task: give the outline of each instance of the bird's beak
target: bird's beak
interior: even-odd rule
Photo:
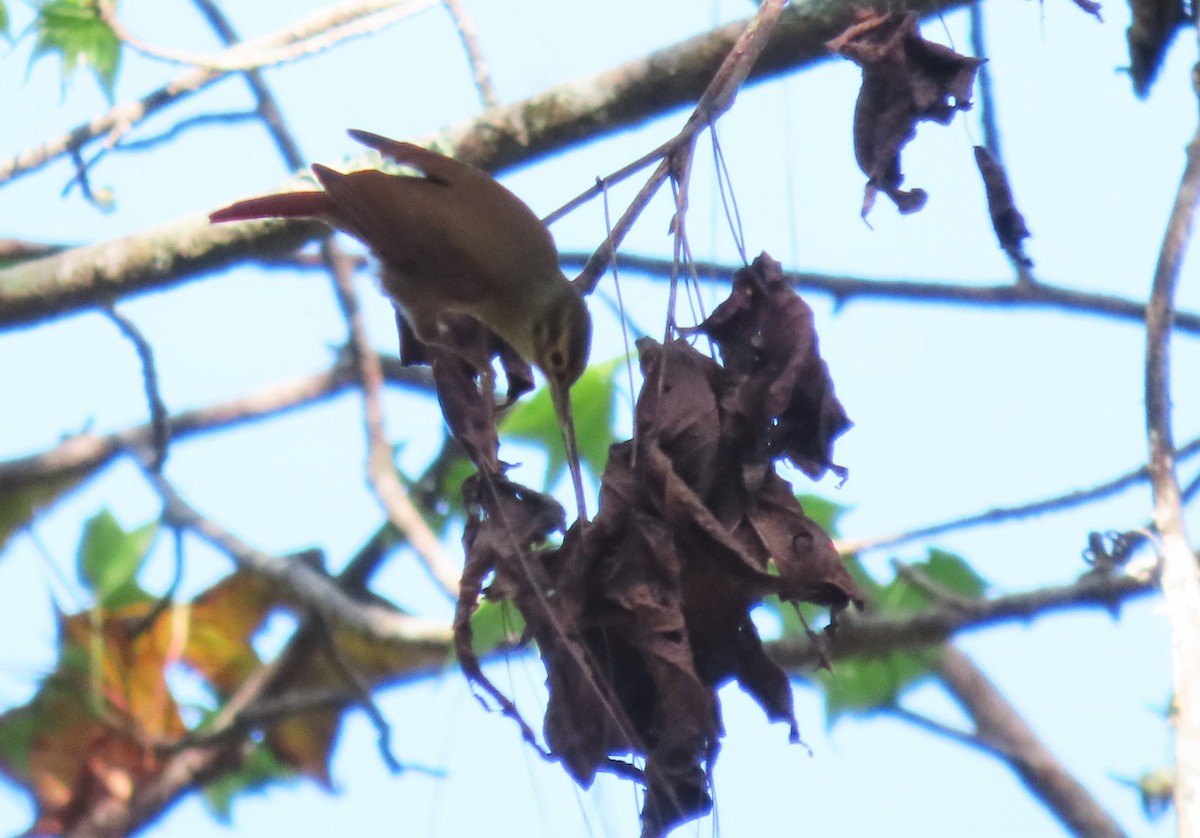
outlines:
[[[569,387],[554,379],[549,379],[548,384],[563,439],[564,446],[576,497],[579,521],[583,524],[587,522],[587,515],[578,450],[575,433]]]

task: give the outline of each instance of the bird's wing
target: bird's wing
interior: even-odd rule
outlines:
[[[333,202],[326,193],[314,191],[302,191],[264,196],[240,201],[210,213],[209,218],[212,223],[271,218],[318,218],[324,220],[329,219],[334,211]]]
[[[444,204],[441,194],[448,190],[419,177],[394,176],[377,170],[365,170],[343,173],[315,163],[311,169],[323,187],[341,227],[370,245],[383,258],[391,257],[399,268],[414,254],[404,257],[403,251],[419,250],[440,244],[439,233],[445,222],[436,215],[436,210]]]
[[[434,151],[409,143],[394,140],[361,130],[349,130],[349,135],[357,141],[378,152],[384,157],[402,165],[409,166],[421,172],[431,181],[443,184],[453,184],[460,183],[465,179],[473,179],[485,173],[471,165],[445,156]]]

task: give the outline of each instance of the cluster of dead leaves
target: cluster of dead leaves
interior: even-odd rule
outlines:
[[[494,446],[480,457],[481,473],[463,487],[471,515],[464,538],[467,557],[455,624],[457,650],[466,675],[521,725],[527,739],[538,748],[537,738],[514,706],[483,674],[473,651],[470,618],[489,574],[486,597],[513,601],[546,666],[549,701],[543,728],[547,752],[585,787],[604,770],[636,778],[646,786],[643,834],[656,835],[711,808],[708,777],[723,733],[716,689],[734,679],[760,703],[770,719],[787,722],[793,739],[799,739],[788,677],[764,652],[749,612],[768,595],[842,609],[862,596],[824,532],[806,516],[790,487],[774,470],[774,461],[785,458],[814,478],[829,470],[844,474],[831,460],[832,441],[849,426],[817,347],[811,311],[787,284],[778,264],[765,255],[735,275],[732,295],[697,330],[720,348],[721,364],[681,339],[664,346],[645,338],[638,345],[645,382],[636,407],[636,439],[612,445],[601,483],[599,512],[592,523],[572,526],[558,549],[547,547],[547,537],[565,524],[559,504],[482,466],[496,461]],[[474,418],[448,415],[451,426],[482,429],[486,398]]]

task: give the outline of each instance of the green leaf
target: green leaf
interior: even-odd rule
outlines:
[[[40,5],[36,22],[37,40],[32,55],[31,62],[46,54],[57,54],[61,56],[64,88],[78,66],[90,67],[102,89],[111,101],[121,58],[121,43],[112,29],[99,18],[92,0],[50,0]]]
[[[153,522],[127,533],[120,525],[110,511],[104,510],[86,523],[78,558],[78,571],[81,581],[92,591],[97,605],[107,609],[122,607],[148,598],[147,594],[136,584],[136,577],[146,557],[157,531],[158,523]]]
[[[869,713],[896,703],[902,691],[926,675],[937,660],[937,651],[933,647],[915,650],[896,651],[881,657],[862,657],[839,659],[832,672],[821,670],[815,676],[824,688],[827,726],[831,726],[844,715]]]
[[[965,560],[951,553],[930,548],[927,561],[911,564],[910,568],[949,593],[968,598],[981,597],[988,584],[972,570]],[[919,587],[898,574],[887,586],[880,589],[874,599],[880,610],[886,613],[897,613],[919,611],[932,605],[931,597]]]
[[[278,760],[264,743],[259,743],[243,761],[237,770],[221,774],[218,778],[203,788],[203,800],[216,820],[226,825],[232,822],[232,805],[236,796],[245,792],[260,790],[273,783],[293,780],[298,776],[296,771]]]
[[[623,356],[589,366],[571,389],[572,409],[581,461],[596,475],[602,474],[606,464],[608,448],[613,442],[612,426],[616,391],[613,373],[624,360]],[[567,466],[560,429],[548,388],[544,385],[529,398],[519,403],[505,416],[499,427],[501,435],[534,442],[545,447],[549,457],[544,485],[549,486],[561,477]]]
[[[10,24],[9,17],[4,1],[0,0],[0,35],[3,35],[7,39],[11,35],[9,30]]]
[[[819,496],[810,494],[797,494],[797,499],[800,503],[806,516],[815,522],[832,538],[836,538],[840,536],[838,525],[839,520],[850,508]]]
[[[918,565],[926,576],[943,588],[960,596],[971,598],[980,598],[988,586],[986,581],[976,573],[964,559],[951,553],[932,548],[928,552],[929,558],[922,565]]]
[[[516,644],[520,639],[525,627],[524,621],[516,607],[507,602],[491,601],[484,599],[471,617],[472,647],[477,655],[483,655],[502,646]],[[452,648],[451,659],[457,659]]]
[[[30,704],[10,710],[0,716],[0,765],[6,766],[12,773],[22,776],[27,774],[29,754],[35,739],[45,721],[35,705]]]

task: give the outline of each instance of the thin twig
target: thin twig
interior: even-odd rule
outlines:
[[[1179,836],[1200,834],[1200,636],[1200,567],[1189,543],[1182,511],[1182,499],[1176,473],[1176,452],[1172,437],[1170,396],[1169,345],[1174,318],[1174,296],[1180,264],[1192,233],[1196,206],[1200,193],[1200,127],[1187,147],[1187,161],[1157,262],[1146,319],[1145,405],[1152,493],[1154,498],[1153,521],[1160,537],[1162,587],[1166,612],[1171,629],[1176,780],[1174,798]],[[1192,72],[1200,96],[1200,69]]]
[[[591,256],[575,281],[583,294],[590,293],[595,287],[620,243],[651,199],[667,178],[683,175],[682,183],[686,185],[686,174],[690,169],[691,154],[698,134],[732,106],[737,94],[772,35],[786,0],[764,0],[718,69],[683,128],[666,146],[660,164],[606,238]]]
[[[989,755],[1004,758],[1006,753],[995,744],[981,739],[977,734],[965,731],[904,707],[897,705],[883,709],[885,713],[920,728],[925,731],[965,746],[982,751]]]
[[[436,535],[414,505],[399,479],[391,446],[385,433],[381,395],[383,379],[378,357],[370,343],[364,328],[353,283],[353,266],[339,258],[337,254],[327,250],[333,268],[334,286],[349,331],[352,362],[359,378],[363,400],[364,420],[368,443],[368,480],[389,520],[407,539],[433,578],[452,599],[456,599],[461,571],[446,555]]]
[[[149,410],[153,457],[147,466],[154,472],[161,473],[167,457],[170,440],[170,425],[168,421],[168,411],[162,399],[153,351],[149,343],[134,323],[111,306],[103,311],[114,322],[122,333],[134,346],[140,362],[144,389]]]
[[[377,737],[377,746],[382,759],[392,773],[399,773],[404,767],[395,756],[391,747],[391,727],[371,695],[370,687],[340,648],[326,625],[321,624],[322,648],[334,669],[351,689],[356,703],[367,715],[376,731]]]
[[[107,145],[111,147],[132,128],[154,113],[181,99],[197,92],[225,76],[227,72],[203,68],[190,70],[174,79],[168,84],[136,100],[125,102],[59,136],[0,161],[0,184],[38,169],[103,135],[109,135]],[[348,0],[334,6],[324,8],[270,35],[245,42],[235,49],[248,56],[270,52],[278,54],[304,42],[311,44],[317,36],[337,28],[346,26],[394,5],[398,0]],[[437,0],[419,0],[419,4],[408,8],[408,13],[413,14],[432,6]]]
[[[1016,520],[1050,512],[1060,511],[1103,499],[1150,478],[1148,466],[1141,466],[1095,486],[1076,490],[1010,507],[1000,507],[899,533],[864,539],[842,539],[834,542],[836,547],[843,555],[895,546],[964,529]],[[1200,437],[1192,440],[1178,452],[1180,458],[1189,457],[1200,451]]]
[[[961,595],[940,584],[919,568],[893,559],[891,564],[897,576],[907,582],[930,599],[934,604],[948,608],[966,611],[970,611],[974,604],[974,598]]]
[[[830,295],[839,309],[854,299],[987,307],[992,309],[1019,308],[1041,309],[1102,316],[1142,324],[1145,319],[1145,304],[1125,298],[1082,291],[1059,285],[1002,283],[985,285],[973,285],[929,281],[883,280],[823,273],[792,271],[783,275],[797,290],[818,292]],[[669,276],[673,266],[671,260],[622,253],[622,262],[625,269],[663,277]],[[726,284],[740,266],[698,261],[695,266],[701,275]],[[1200,335],[1200,313],[1176,312],[1175,330]],[[581,267],[586,264],[592,254],[564,251],[559,258],[566,268]]]
[[[267,128],[290,172],[296,172],[306,165],[297,143],[284,124],[282,114],[274,97],[258,69],[251,69],[243,74],[256,100],[255,117],[261,120]],[[238,34],[213,0],[192,0],[226,47],[234,47],[240,40]]]
[[[999,131],[995,114],[995,100],[989,64],[985,63],[978,66],[977,75],[979,83],[980,98],[979,117],[983,134],[983,144],[996,160],[1002,160]],[[982,0],[972,0],[968,8],[969,16],[971,49],[974,56],[986,60],[984,13]]]
[[[142,152],[172,142],[184,133],[194,128],[211,125],[233,125],[258,119],[259,115],[253,111],[230,112],[198,114],[180,120],[164,131],[154,135],[139,138],[135,140],[122,139],[113,149],[125,152]],[[88,162],[89,166],[95,165],[96,157]]]
[[[411,616],[377,603],[359,601],[349,596],[327,576],[305,563],[263,553],[242,541],[190,506],[164,478],[149,471],[147,476],[163,501],[165,517],[172,523],[190,530],[227,555],[243,570],[269,578],[289,594],[289,598],[333,623],[371,639],[383,642],[421,645],[429,643],[442,649],[450,638],[450,627],[443,623]]]
[[[118,18],[113,0],[94,0],[99,17],[125,46],[149,58],[223,74],[263,68],[289,62],[324,51],[348,39],[372,34],[417,12],[431,7],[438,0],[374,0],[362,4],[364,11],[355,14],[353,19],[343,23],[334,23],[304,38],[274,49],[249,50],[246,46],[228,49],[218,54],[205,54],[156,47],[135,36]]]
[[[472,75],[482,103],[487,109],[499,105],[499,98],[478,39],[478,35],[471,15],[461,0],[442,0],[456,28],[472,71]]]

